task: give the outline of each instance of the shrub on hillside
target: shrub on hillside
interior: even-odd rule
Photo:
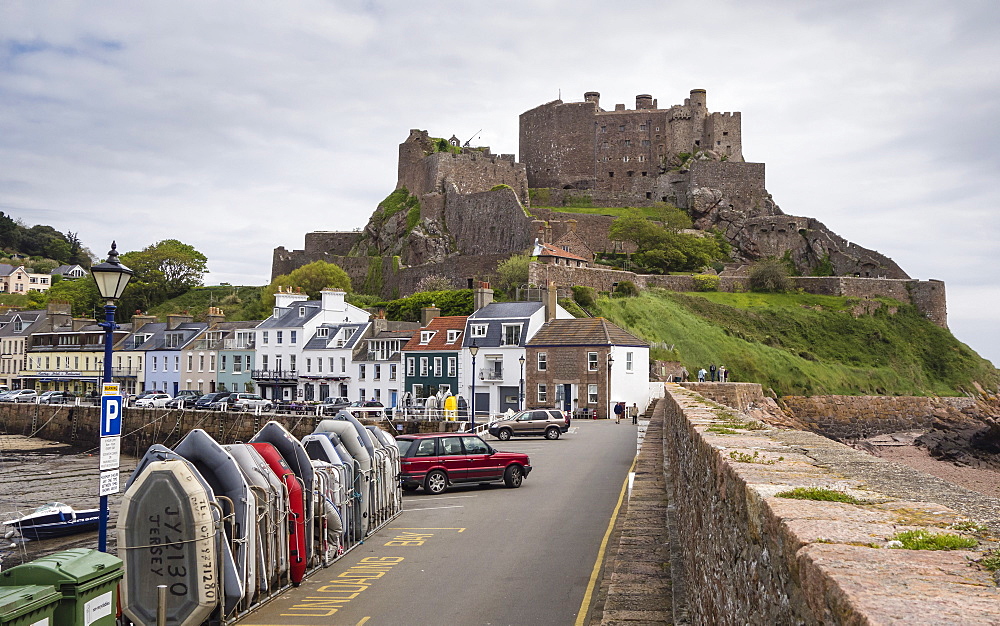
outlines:
[[[614,294],[615,297],[635,297],[639,295],[639,289],[632,281],[622,281],[615,287]]]
[[[717,291],[720,283],[720,279],[719,275],[705,274],[691,276],[694,282],[695,291],[704,292]]]
[[[580,285],[572,285],[573,300],[582,307],[589,307],[593,306],[596,300],[596,292],[592,287]]]
[[[771,258],[762,260],[756,263],[750,268],[748,282],[751,291],[770,293],[782,293],[792,290],[793,285],[788,273],[787,265],[780,260]]]
[[[454,289],[454,286],[449,278],[435,274],[431,274],[424,277],[417,283],[416,292],[433,291],[444,291]]]

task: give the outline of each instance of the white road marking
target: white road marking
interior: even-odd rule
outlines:
[[[442,509],[460,508],[464,508],[464,505],[452,505],[448,506],[431,507],[419,508],[412,508],[404,509],[404,512],[410,512],[431,510]]]

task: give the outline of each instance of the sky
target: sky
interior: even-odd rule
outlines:
[[[395,187],[397,148],[413,127],[491,147],[494,153],[517,153],[519,113],[551,100],[580,101],[585,91],[599,91],[604,109],[621,102],[633,109],[636,94],[651,93],[662,108],[681,103],[692,88],[706,88],[710,111],[741,111],[745,160],[767,163],[767,189],[785,213],[816,218],[848,240],[889,255],[912,277],[946,281],[950,327],[957,337],[994,363],[1000,363],[1000,274],[995,268],[1000,242],[1000,2],[972,0],[742,0],[594,2],[590,0],[540,0],[491,3],[427,0],[423,2],[171,0],[82,2],[0,0],[0,210],[16,219],[76,233],[102,260],[113,238],[121,251],[137,250],[163,239],[180,239],[210,258],[206,284],[266,284],[274,247],[302,248],[306,231],[361,229],[376,206]]]

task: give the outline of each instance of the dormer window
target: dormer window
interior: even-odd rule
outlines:
[[[273,317],[277,318],[280,314],[280,309],[279,307],[275,307],[273,310]]]
[[[322,327],[317,329],[317,337],[321,337],[324,338],[329,336],[329,328],[325,327]]]
[[[301,305],[298,309],[299,318],[300,317],[305,317],[306,313],[306,307],[302,306]]]
[[[488,324],[474,324],[470,326],[470,333],[472,337],[485,337],[487,333]]]
[[[421,331],[421,335],[420,342],[421,345],[425,345],[429,343],[436,333],[435,331]]]
[[[456,342],[461,335],[461,331],[457,330],[447,330],[447,343],[452,344]]]
[[[503,327],[503,345],[519,345],[520,341],[522,326],[521,324],[505,324]]]

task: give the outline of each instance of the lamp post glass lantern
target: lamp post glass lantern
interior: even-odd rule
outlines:
[[[524,410],[525,390],[524,367],[526,359],[522,354],[518,360],[520,365],[519,399],[519,410]]]
[[[471,408],[470,418],[471,422],[471,432],[475,431],[476,394],[476,356],[479,349],[474,339],[473,342],[469,349],[472,359],[472,373],[471,377],[472,381],[471,402],[470,404]]]
[[[104,344],[103,383],[112,383],[113,332],[117,327],[115,320],[116,302],[122,295],[126,286],[133,275],[133,271],[119,262],[115,241],[112,244],[106,262],[91,267],[91,272],[100,294],[105,300],[105,321],[98,324],[105,330]],[[99,550],[107,553],[108,498],[105,494],[100,499],[99,522]]]

